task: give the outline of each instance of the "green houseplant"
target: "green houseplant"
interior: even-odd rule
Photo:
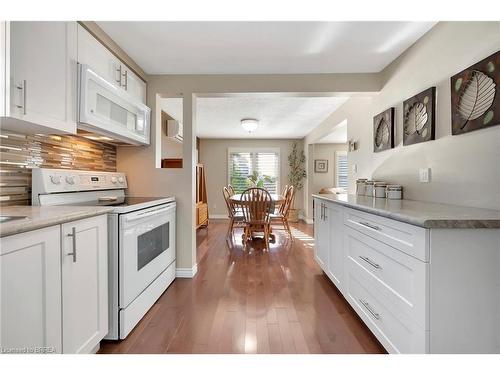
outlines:
[[[297,146],[297,142],[294,142],[290,153],[288,157],[288,162],[290,169],[288,176],[288,180],[290,185],[294,186],[295,190],[296,191],[303,189],[304,180],[307,176],[305,168],[305,155],[303,150],[299,150]],[[294,208],[293,203],[289,213],[288,221],[293,222],[297,222],[298,218],[299,210]]]

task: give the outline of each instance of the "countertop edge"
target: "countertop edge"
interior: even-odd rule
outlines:
[[[492,219],[432,219],[414,218],[401,214],[396,213],[383,209],[369,207],[361,204],[357,204],[336,199],[320,194],[312,194],[313,198],[323,199],[323,200],[350,208],[387,218],[428,229],[500,229],[500,220]],[[428,204],[432,202],[424,202]]]
[[[0,226],[0,238],[7,237],[49,227],[66,223],[79,220],[102,215],[112,212],[114,208],[106,207],[102,207],[98,208],[94,207],[89,207],[89,211],[85,212],[79,212],[62,216],[55,218],[37,219],[31,223],[21,220],[18,222],[11,222],[14,224],[13,228],[8,228],[5,230],[5,225],[9,225],[11,223],[6,223]]]

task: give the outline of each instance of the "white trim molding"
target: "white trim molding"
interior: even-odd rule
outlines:
[[[196,264],[191,268],[176,268],[176,277],[179,278],[192,278],[196,275],[197,271],[197,264]]]

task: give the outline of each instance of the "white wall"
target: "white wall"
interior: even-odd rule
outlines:
[[[210,215],[227,215],[227,209],[223,198],[222,191],[223,186],[227,186],[228,180],[227,152],[229,148],[247,147],[252,148],[280,148],[280,188],[282,189],[285,184],[288,184],[288,178],[289,168],[287,159],[294,141],[297,141],[300,150],[302,147],[302,140],[269,139],[265,140],[261,139],[200,139],[200,161],[205,167],[208,202]],[[297,194],[300,198],[295,200],[295,208],[302,209],[303,204],[302,195],[302,191]]]
[[[404,198],[477,207],[500,209],[500,125],[456,136],[451,136],[451,114],[450,77],[473,64],[500,50],[500,22],[440,22],[381,73],[384,80],[382,91],[371,97],[352,97],[342,106],[305,138],[305,148],[325,134],[341,121],[347,120],[348,139],[358,140],[359,149],[348,153],[349,171],[349,191],[354,194],[356,178],[371,178],[404,185]],[[432,86],[437,87],[436,125],[436,140],[408,146],[402,146],[403,131],[402,101]],[[395,138],[395,149],[377,153],[373,153],[373,116],[392,106],[396,107]],[[431,168],[431,183],[418,182],[418,168]],[[309,219],[312,214],[310,199],[307,203]],[[358,173],[353,173],[352,165],[357,164]],[[312,169],[312,161],[307,164]]]
[[[336,162],[335,153],[338,151],[347,151],[347,144],[314,144],[310,146],[312,150],[312,155],[313,167],[309,173],[309,177],[312,181],[310,194],[314,194],[319,192],[323,188],[336,187],[336,167],[335,160]],[[314,171],[314,159],[323,159],[328,160],[328,169],[327,173],[319,173]]]
[[[451,114],[450,77],[467,67],[485,58],[500,49],[500,22],[445,22],[437,25],[404,54],[383,71],[385,82],[383,89],[373,100],[373,106],[370,111],[370,117],[392,106],[396,107],[396,127],[395,149],[374,154],[370,142],[373,130],[371,122],[363,126],[348,127],[348,138],[362,138],[362,149],[349,155],[350,163],[357,163],[362,166],[357,177],[373,177],[374,179],[400,183],[405,187],[405,198],[470,206],[500,209],[500,126],[490,128],[455,136],[451,136]],[[402,146],[403,121],[402,116],[402,101],[432,86],[437,86],[436,140],[409,146]],[[418,183],[418,169],[423,167],[432,168],[431,184]]]

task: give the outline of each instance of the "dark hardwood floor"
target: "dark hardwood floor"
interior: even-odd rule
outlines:
[[[314,243],[312,226],[302,223],[293,225],[295,241],[291,242],[283,230],[275,230],[277,240],[270,246],[270,252],[263,252],[263,242],[257,239],[248,253],[243,251],[241,243],[241,230],[237,229],[231,242],[226,239],[227,220],[212,220],[207,228],[197,232],[198,252],[198,272],[194,279],[176,279],[126,339],[120,342],[102,341],[100,353],[384,353],[385,351],[315,262],[313,256]]]

